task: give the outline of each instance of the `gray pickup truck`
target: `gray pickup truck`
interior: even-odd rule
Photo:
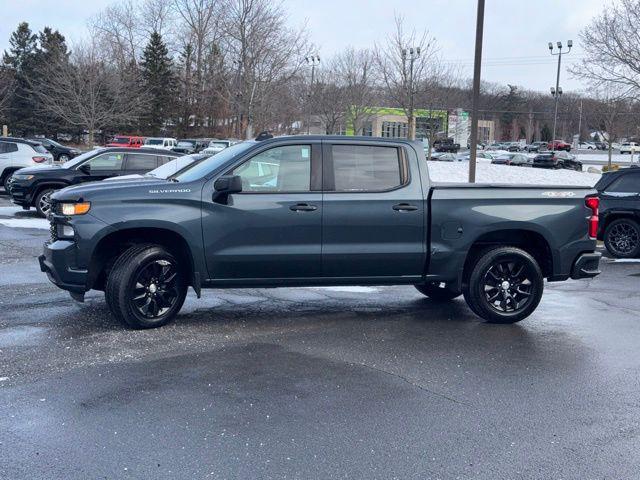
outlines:
[[[448,301],[463,294],[472,311],[489,322],[514,323],[532,314],[541,299],[544,282],[597,276],[600,254],[595,253],[599,203],[595,191],[585,187],[436,184],[430,180],[422,144],[403,140],[360,137],[293,136],[239,143],[164,180],[149,178],[85,184],[64,189],[52,195],[51,238],[45,245],[39,264],[51,281],[80,301],[88,289],[103,290],[110,310],[119,320],[134,328],[158,327],[170,321],[182,307],[189,285],[199,297],[202,288],[283,287],[330,285],[411,285],[434,301]]]

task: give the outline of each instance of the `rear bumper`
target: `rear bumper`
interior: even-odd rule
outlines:
[[[75,263],[75,242],[63,240],[58,240],[53,242],[45,244],[43,254],[38,257],[41,271],[47,274],[50,281],[60,288],[75,293],[83,293],[87,291],[88,270],[72,268]]]
[[[597,252],[591,253],[584,253],[578,256],[573,265],[571,273],[571,278],[573,279],[592,278],[600,274],[599,265],[601,257],[601,253]]]

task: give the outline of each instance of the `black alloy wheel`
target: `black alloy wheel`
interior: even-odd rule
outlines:
[[[480,253],[475,262],[471,264],[463,289],[465,298],[470,308],[479,316],[491,323],[515,323],[527,317],[537,308],[542,296],[544,285],[544,277],[538,263],[527,251],[514,247],[496,247]]]
[[[630,258],[638,256],[640,252],[640,225],[634,220],[625,218],[616,220],[609,224],[605,231],[604,239],[606,248],[614,257],[623,258]]]
[[[177,267],[165,259],[160,259],[147,264],[137,272],[134,287],[131,293],[130,300],[132,308],[135,308],[142,317],[153,320],[161,317],[175,305],[180,296]]]
[[[499,312],[504,313],[513,313],[521,310],[525,307],[532,297],[533,293],[533,283],[530,277],[532,272],[528,271],[524,263],[518,259],[508,259],[503,261],[498,261],[490,265],[484,276],[483,283],[484,296],[487,303],[493,308]]]

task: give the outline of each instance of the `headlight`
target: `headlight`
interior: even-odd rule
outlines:
[[[14,178],[16,180],[30,180],[35,177],[33,176],[35,175],[19,174],[15,174],[11,177]]]
[[[78,203],[62,203],[61,206],[62,214],[67,216],[76,215],[82,215],[87,213],[90,209],[90,202],[82,202]]]

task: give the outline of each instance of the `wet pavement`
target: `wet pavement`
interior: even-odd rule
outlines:
[[[488,325],[475,318],[460,298],[444,306],[434,304],[410,287],[386,287],[208,290],[199,301],[191,292],[179,318],[169,326],[151,331],[125,330],[109,315],[101,293],[91,292],[85,304],[75,303],[62,291],[49,284],[35,262],[47,233],[46,224],[28,212],[18,212],[0,195],[0,479],[66,478],[346,478],[637,479],[640,471],[640,261],[603,263],[603,275],[593,280],[548,284],[538,311],[518,325]]]

